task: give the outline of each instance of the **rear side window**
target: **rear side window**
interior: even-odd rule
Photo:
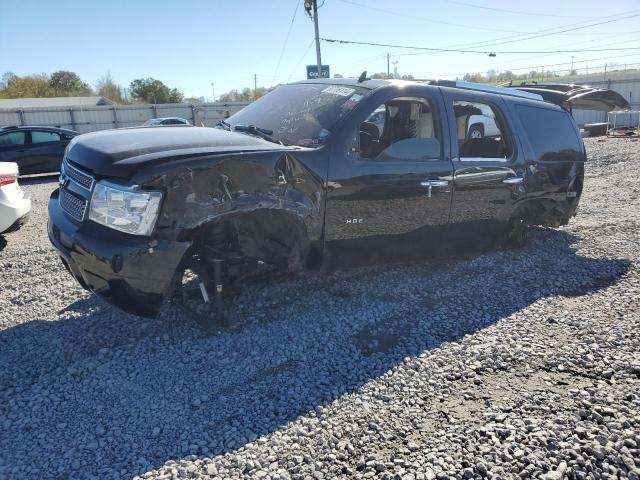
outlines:
[[[524,128],[537,159],[549,159],[553,154],[582,152],[582,146],[574,125],[567,112],[517,104],[516,108],[518,116]]]
[[[17,131],[3,134],[0,134],[0,147],[3,147],[19,145],[25,145],[25,132],[21,131]]]
[[[485,159],[496,159],[505,160],[511,156],[511,149],[506,137],[506,131],[501,117],[492,106],[484,103],[461,100],[454,100],[453,106],[456,122],[457,139],[460,159],[464,161],[469,161]]]
[[[40,131],[31,131],[31,143],[35,144],[36,143],[56,142],[60,141],[60,135],[54,132]]]

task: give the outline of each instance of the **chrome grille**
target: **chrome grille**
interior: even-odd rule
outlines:
[[[77,168],[64,161],[64,173],[70,179],[82,187],[91,192],[93,185],[94,181],[93,177],[83,172]]]
[[[79,221],[83,221],[84,219],[87,203],[87,201],[74,195],[63,188],[59,191],[59,203],[62,209],[73,218]]]

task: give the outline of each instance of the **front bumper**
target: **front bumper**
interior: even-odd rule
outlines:
[[[164,300],[171,289],[174,275],[184,255],[192,243],[173,240],[156,239],[151,243],[149,237],[137,237],[116,231],[89,221],[80,223],[70,219],[59,206],[58,197],[58,189],[50,197],[48,205],[48,235],[51,242],[58,251],[66,268],[83,287],[100,295],[114,305],[129,313],[150,317],[157,316]]]

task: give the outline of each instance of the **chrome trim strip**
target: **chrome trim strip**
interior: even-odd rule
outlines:
[[[504,163],[508,162],[508,159],[503,157],[459,157],[459,161],[466,162],[500,162]]]
[[[63,188],[60,191],[58,199],[61,209],[72,218],[77,221],[82,222],[86,219],[87,215],[89,202],[82,198],[75,195],[67,190]],[[82,208],[82,212],[80,218],[74,215],[72,211],[68,210],[63,204],[63,196],[67,197],[70,196],[83,204]]]
[[[67,178],[72,181],[77,185],[91,193],[95,184],[95,179],[90,175],[69,164],[66,160],[64,163],[64,172]],[[91,181],[88,187],[72,176],[75,175],[82,178],[83,177]],[[73,171],[72,175],[68,172]]]

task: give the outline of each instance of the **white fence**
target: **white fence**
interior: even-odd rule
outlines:
[[[32,125],[53,126],[75,130],[81,133],[107,129],[138,126],[150,118],[169,117],[183,117],[195,125],[213,126],[220,121],[234,114],[248,104],[244,102],[232,102],[230,103],[181,104],[166,104],[152,105],[146,104],[56,108],[51,107],[41,108],[7,109],[0,109],[0,126],[19,125]]]

